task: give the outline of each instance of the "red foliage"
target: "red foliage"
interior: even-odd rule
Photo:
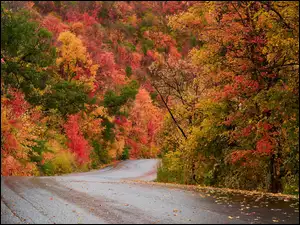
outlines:
[[[150,93],[154,92],[155,90],[152,86],[150,82],[151,81],[146,80],[148,81],[144,81],[146,82],[141,86],[148,91]]]
[[[229,126],[231,125],[234,120],[234,117],[233,116],[229,116],[226,121],[223,122],[224,125]]]
[[[244,159],[245,161],[247,160],[247,156],[250,154],[253,154],[254,152],[254,150],[239,150],[235,151],[230,154],[231,158],[229,159],[231,159],[231,163],[233,164],[239,161],[240,160]]]
[[[127,118],[124,116],[116,116],[114,122],[115,123],[121,126],[127,123]]]
[[[166,1],[162,3],[163,5],[162,12],[165,14],[176,14],[181,12],[186,6],[186,3],[188,2],[180,1]]]
[[[140,154],[138,146],[138,143],[133,140],[129,138],[126,140],[126,144],[130,146],[131,150],[130,148],[130,159],[134,159],[138,158]]]
[[[147,50],[147,56],[149,56],[152,60],[156,60],[157,58],[152,50]]]
[[[97,22],[94,16],[91,16],[87,14],[89,13],[85,13],[82,15],[82,19],[83,23],[87,26],[90,26],[97,23]]]
[[[251,131],[253,127],[254,126],[250,125],[246,127],[242,130],[242,136],[246,137],[250,135],[251,133]]]
[[[3,145],[4,149],[8,152],[11,150],[17,150],[19,146],[18,147],[18,143],[15,136],[13,134],[6,132],[2,132],[2,135],[5,140],[4,139],[4,143]]]
[[[130,61],[130,56],[128,54],[126,49],[124,49],[126,48],[122,46],[118,46],[117,51],[118,51],[119,61],[120,63],[125,64]]]
[[[234,79],[232,84],[226,85],[224,86],[223,91],[218,97],[218,99],[228,98],[232,98],[237,96],[245,94],[249,96],[250,95],[256,92],[259,88],[259,84],[257,81],[253,80],[247,79],[243,76],[236,76]]]
[[[115,55],[111,52],[101,52],[97,54],[95,58],[96,59],[96,63],[99,64],[102,71],[112,71],[114,70],[116,66],[114,56]]]
[[[42,23],[42,27],[43,26],[53,33],[55,39],[56,38],[57,38],[59,34],[60,33],[67,30],[68,28],[68,26],[63,23],[56,17],[52,15],[48,15],[43,19]]]
[[[68,147],[69,145],[70,150],[76,154],[78,162],[81,163],[87,162],[89,159],[90,150],[91,148],[88,143],[84,138],[82,132],[81,132],[78,124],[79,116],[80,115],[69,115],[68,120],[64,126],[66,134],[69,140]]]
[[[13,99],[8,101],[8,105],[12,105],[11,106],[16,119],[17,118],[20,117],[29,107],[29,105],[24,98],[24,94],[21,91],[17,90],[11,90],[10,93],[13,97]]]
[[[81,22],[82,20],[82,16],[77,10],[73,9],[69,9],[66,13],[65,16],[66,20],[68,23]]]
[[[134,52],[135,53],[132,53],[130,61],[130,66],[131,64],[132,69],[136,69],[140,67],[141,62],[142,58],[142,55],[138,53]]]
[[[269,154],[273,153],[272,152],[273,147],[272,143],[270,139],[270,138],[266,135],[264,136],[258,141],[256,145],[256,149],[258,153]]]
[[[175,47],[171,45],[169,51],[170,55],[176,59],[180,59],[181,57],[181,55],[178,51],[176,47],[175,49]]]

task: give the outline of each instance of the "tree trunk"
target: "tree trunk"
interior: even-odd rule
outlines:
[[[275,154],[272,154],[270,163],[271,177],[271,183],[270,190],[273,194],[274,193],[282,192],[282,185],[281,180],[280,171],[277,171],[277,167],[275,160]]]
[[[185,139],[187,139],[187,137],[184,132],[183,130],[178,123],[175,118],[170,109],[165,101],[163,97],[159,91],[156,87],[157,86],[153,85],[156,90],[160,96],[163,102],[172,118],[172,120],[173,120],[175,124],[181,132]]]

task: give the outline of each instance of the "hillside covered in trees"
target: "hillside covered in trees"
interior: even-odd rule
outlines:
[[[290,193],[298,193],[299,167],[299,3],[278,1],[199,2],[195,1],[157,1],[153,2],[111,1],[1,1],[1,176],[24,176],[55,175],[98,168],[116,160],[162,157],[162,165],[158,171],[158,181]]]

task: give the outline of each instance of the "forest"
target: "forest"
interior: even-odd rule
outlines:
[[[157,181],[279,193],[299,194],[299,1],[86,1],[1,1],[1,176],[49,176],[96,169],[120,160],[147,158],[161,158],[161,165],[158,169]]]

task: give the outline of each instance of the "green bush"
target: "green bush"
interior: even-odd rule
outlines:
[[[58,153],[54,158],[53,160],[52,158],[53,170],[54,174],[60,174],[71,173],[76,167],[75,157],[74,156],[71,152],[67,151],[65,151]]]
[[[125,160],[129,159],[129,157],[130,147],[128,146],[124,146],[123,151],[121,156],[121,160]]]
[[[38,143],[30,149],[32,150],[30,151],[29,151],[28,155],[30,159],[31,162],[35,162],[39,171],[42,175],[53,175],[53,166],[50,161],[43,164],[42,163],[43,157],[43,153],[48,152],[54,152],[48,148],[45,140],[35,140],[34,142]]]
[[[54,168],[55,170],[53,163],[51,161],[47,161],[49,162],[46,162],[40,167],[43,175],[50,176],[54,175]]]
[[[115,135],[114,131],[114,127],[115,127],[114,123],[111,123],[107,118],[103,118],[103,120],[101,124],[105,128],[102,133],[103,137],[104,140],[106,141],[110,141],[112,144],[114,141]]]
[[[152,40],[148,39],[143,39],[142,42],[142,50],[145,55],[146,55],[148,50],[150,50],[154,48],[154,42]]]
[[[90,157],[92,161],[91,163],[91,167],[94,169],[98,168],[100,164],[105,164],[109,163],[111,159],[110,158],[108,152],[104,147],[102,144],[95,140],[92,141],[93,150],[91,153]]]
[[[178,183],[183,184],[187,182],[185,182],[183,166],[181,156],[182,155],[178,152],[169,152],[163,156],[161,165],[158,167],[157,174],[157,181],[159,182],[163,182]]]
[[[125,72],[126,70],[126,76],[129,77],[132,75],[132,68],[130,66],[126,66]]]

